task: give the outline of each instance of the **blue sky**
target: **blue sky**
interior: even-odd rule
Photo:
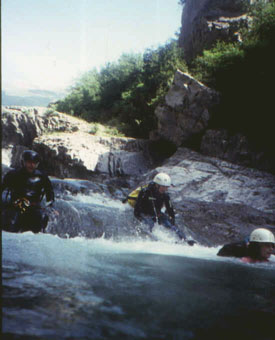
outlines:
[[[142,52],[147,48],[155,48],[175,36],[181,25],[181,17],[182,7],[178,4],[178,0],[2,0],[2,88],[9,94],[20,94],[29,89],[33,89],[53,91],[63,91],[71,85],[82,73],[95,67],[99,68],[109,61],[114,61],[123,53],[132,53]]]

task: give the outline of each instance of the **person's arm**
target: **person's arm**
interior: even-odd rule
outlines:
[[[10,184],[10,173],[7,173],[4,177],[1,185],[2,203],[2,205],[3,207],[9,205],[10,205],[11,201],[9,200],[11,199],[10,194],[11,189]]]
[[[11,189],[12,187],[12,183],[14,183],[13,177],[14,172],[13,171],[9,171],[4,177],[3,179],[2,186],[2,191],[4,191],[6,189]]]
[[[145,198],[146,200],[146,196],[147,190],[145,188],[140,191],[138,196],[137,199],[134,209],[134,216],[138,219],[140,219],[141,218],[142,208]]]
[[[47,204],[47,206],[52,206],[54,202],[54,193],[52,185],[50,180],[47,175],[46,177],[45,175],[44,182],[44,186],[46,198]]]
[[[170,197],[168,194],[166,194],[164,199],[166,210],[168,214],[171,219],[172,224],[174,225],[175,223],[175,216],[174,209],[171,202]]]

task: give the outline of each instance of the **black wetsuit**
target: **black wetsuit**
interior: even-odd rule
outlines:
[[[155,183],[151,182],[148,186],[142,189],[139,194],[134,209],[134,214],[136,218],[148,225],[151,232],[155,222],[164,226],[176,232],[180,239],[185,239],[184,235],[175,225],[175,215],[173,207],[171,203],[169,193],[160,193]],[[166,212],[164,213],[160,210],[164,207],[166,208]]]
[[[241,258],[249,255],[248,251],[248,240],[244,240],[244,241],[230,243],[226,244],[219,250],[217,254],[218,256],[229,257],[236,257]]]
[[[134,212],[135,217],[139,219],[144,215],[150,216],[157,223],[158,218],[161,214],[161,208],[165,207],[173,225],[175,221],[175,217],[174,210],[171,203],[170,198],[168,193],[161,194],[158,190],[154,182],[152,182],[146,187],[141,190],[138,196],[137,201],[135,205]]]
[[[2,229],[12,232],[16,232],[31,231],[35,232],[44,231],[48,222],[48,217],[45,213],[40,204],[45,193],[47,201],[54,201],[54,194],[52,185],[47,175],[37,169],[32,173],[28,173],[24,167],[20,169],[15,169],[8,172],[3,179],[2,190],[2,194],[7,196],[3,201],[4,208],[2,211]],[[21,209],[14,203],[19,199],[25,198],[29,202],[29,206],[24,209]]]

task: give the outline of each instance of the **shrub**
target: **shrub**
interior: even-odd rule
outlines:
[[[196,58],[193,62],[192,73],[203,82],[213,87],[221,93],[221,102],[213,115],[213,119],[210,123],[212,127],[222,127],[228,129],[233,133],[237,132],[241,132],[247,135],[252,144],[268,152],[273,152],[274,139],[273,124],[275,114],[273,108],[273,88],[270,81],[275,77],[274,66],[275,54],[274,50],[275,36],[275,8],[274,1],[268,4],[252,7],[254,18],[251,27],[247,30],[243,32],[243,43],[224,43],[218,42],[216,46],[212,49],[204,52],[202,56]]]

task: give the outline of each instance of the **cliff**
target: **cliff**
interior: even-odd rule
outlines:
[[[181,29],[179,39],[179,46],[183,48],[186,61],[189,62],[197,55],[201,53],[204,49],[208,49],[212,47],[217,40],[228,41],[236,41],[241,38],[239,34],[240,28],[247,26],[249,19],[245,13],[246,9],[245,5],[251,2],[250,0],[186,0],[182,15]]]

